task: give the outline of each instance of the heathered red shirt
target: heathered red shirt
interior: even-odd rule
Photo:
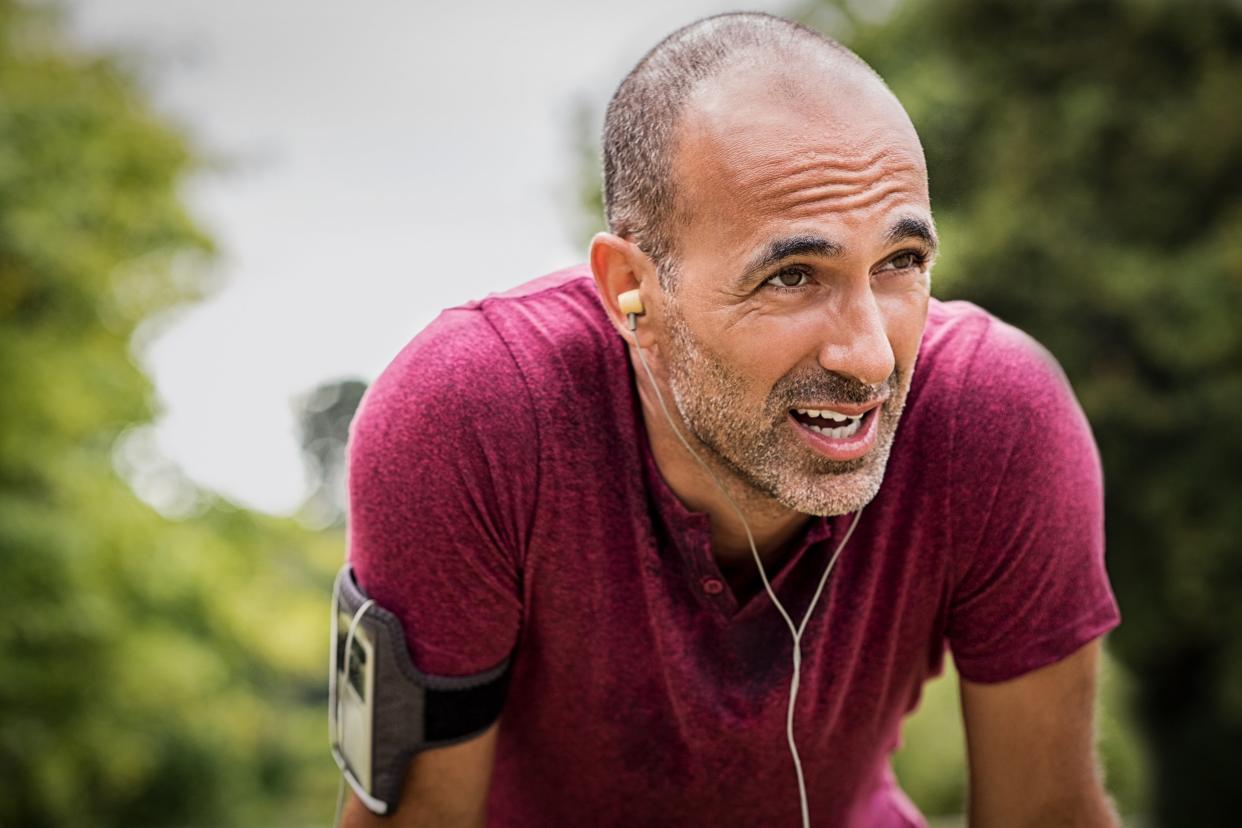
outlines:
[[[580,266],[445,312],[405,348],[370,389],[354,425],[350,449],[350,555],[363,588],[402,619],[414,664],[427,673],[461,677],[491,668],[512,655],[511,682],[501,720],[489,804],[489,826],[756,826],[801,824],[796,779],[784,734],[793,642],[765,591],[739,605],[712,558],[708,515],[687,510],[663,480],[650,451],[625,345],[604,314],[587,271]],[[1100,466],[1089,428],[1058,365],[1031,339],[969,303],[932,301],[910,394],[879,494],[866,509],[807,628],[795,726],[814,824],[825,826],[910,826],[924,823],[893,780],[888,763],[904,716],[918,704],[922,682],[941,671],[946,646],[963,677],[984,683],[1005,680],[1060,659],[1119,623],[1104,567]],[[772,585],[793,616],[799,619],[849,518],[810,518],[800,541],[775,572]]]

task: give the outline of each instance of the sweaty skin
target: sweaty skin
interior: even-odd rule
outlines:
[[[869,502],[877,492],[910,383],[927,312],[934,239],[923,153],[910,120],[890,92],[865,70],[845,61],[821,60],[769,69],[747,60],[699,89],[679,126],[675,164],[681,221],[675,244],[676,268],[670,293],[647,278],[640,284],[648,317],[657,324],[651,342],[658,381],[673,393],[679,415],[706,460],[714,464],[751,523],[761,555],[771,561],[811,514],[844,514]],[[649,391],[640,388],[656,461],[670,486],[690,508],[711,513],[715,556],[737,590],[748,582],[749,550],[742,527],[714,485],[678,443]],[[880,403],[877,441],[861,458],[830,459],[810,445],[790,413],[793,408],[856,409]],[[750,273],[747,267],[783,241],[796,252]]]

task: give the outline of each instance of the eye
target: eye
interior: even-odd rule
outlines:
[[[810,282],[809,274],[801,268],[783,268],[765,281],[764,285],[784,289],[791,289],[805,286]]]
[[[920,267],[925,263],[926,257],[916,251],[903,251],[888,260],[884,269],[899,270],[903,270],[911,268]]]

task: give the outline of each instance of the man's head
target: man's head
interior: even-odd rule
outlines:
[[[644,345],[656,353],[682,419],[713,460],[756,493],[802,513],[829,514],[853,511],[877,492],[911,378],[927,309],[928,271],[935,246],[921,146],[905,112],[873,71],[840,45],[786,20],[747,13],[709,18],[676,32],[650,52],[622,83],[609,107],[604,132],[606,208],[612,234],[596,237],[591,263],[605,294],[632,281],[648,309]],[[806,410],[865,416],[857,423],[807,415]]]

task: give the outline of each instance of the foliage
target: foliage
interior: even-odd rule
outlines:
[[[136,498],[113,470],[114,444],[154,414],[153,390],[131,355],[131,340],[165,313],[202,295],[211,246],[183,210],[178,189],[195,164],[186,139],[149,110],[137,81],[113,59],[76,53],[57,38],[58,21],[51,12],[0,0],[0,395],[0,797],[0,825],[31,827],[275,823],[275,814],[263,812],[259,798],[293,796],[314,782],[323,797],[331,783],[324,754],[323,678],[327,632],[326,593],[341,550],[339,535],[312,535],[291,523],[254,516],[202,495],[197,518],[169,521]]]
[[[1159,824],[1218,824],[1242,806],[1236,745],[1242,736],[1242,569],[1236,540],[1242,533],[1242,432],[1234,422],[1242,404],[1242,331],[1234,320],[1242,301],[1242,6],[1225,0],[1052,2],[948,0],[904,3],[887,21],[868,23],[850,12],[860,4],[819,4],[807,16],[846,23],[845,39],[885,77],[907,107],[924,142],[944,254],[935,271],[938,295],[973,300],[1040,339],[1062,362],[1094,427],[1105,467],[1109,567],[1125,621],[1111,639],[1112,652],[1134,676],[1137,711],[1152,750],[1155,816]]]

